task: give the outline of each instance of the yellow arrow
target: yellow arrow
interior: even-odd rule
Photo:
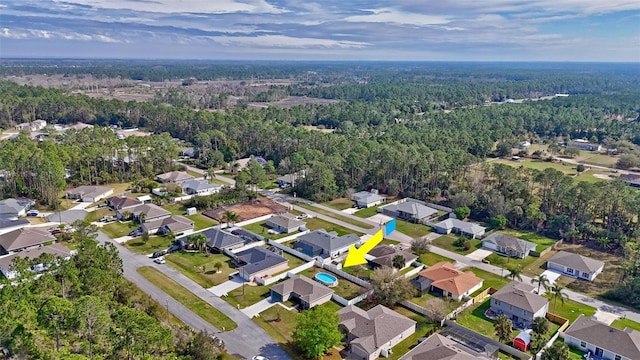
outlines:
[[[377,232],[368,240],[357,249],[354,244],[350,246],[346,259],[342,267],[348,267],[357,265],[366,264],[367,260],[365,259],[365,255],[379,244],[383,239],[383,231],[381,230]]]

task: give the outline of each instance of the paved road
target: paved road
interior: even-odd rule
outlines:
[[[206,330],[210,333],[214,333],[225,342],[227,351],[240,358],[249,359],[253,356],[260,354],[270,359],[281,360],[290,360],[289,356],[276,344],[270,336],[241,311],[233,307],[169,266],[155,264],[146,256],[137,254],[116,243],[102,232],[98,232],[98,241],[102,243],[109,242],[116,244],[123,263],[125,277],[154,299],[160,304],[168,307],[169,311],[189,326],[196,330]],[[186,288],[211,305],[224,313],[237,323],[238,327],[232,331],[222,332],[217,328],[208,323],[141,276],[136,270],[142,266],[152,266],[179,283]]]

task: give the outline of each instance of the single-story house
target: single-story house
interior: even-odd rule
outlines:
[[[115,189],[107,187],[99,186],[80,186],[73,189],[69,190],[65,192],[65,197],[69,199],[79,199],[83,202],[96,202],[109,196],[113,194],[114,190]]]
[[[58,258],[68,259],[72,254],[70,250],[66,246],[56,243],[46,246],[42,246],[22,251],[6,256],[0,258],[0,272],[8,279],[12,279],[19,275],[16,271],[13,270],[14,259],[19,258],[35,259],[39,257],[43,254],[50,254]],[[50,264],[35,264],[31,267],[31,271],[38,272],[46,270]]]
[[[305,223],[303,221],[299,220],[293,215],[289,213],[284,213],[282,214],[274,215],[267,220],[265,224],[268,227],[280,233],[291,233],[299,230],[300,228],[305,226]]]
[[[220,192],[223,186],[216,184],[212,184],[205,180],[196,180],[194,179],[185,181],[180,183],[183,193],[190,195],[197,195],[201,196],[210,195]]]
[[[452,232],[467,236],[473,238],[479,238],[485,234],[486,228],[476,223],[472,222],[463,221],[458,219],[453,218],[449,218],[438,223],[434,226],[437,233],[444,234],[448,234]]]
[[[386,215],[409,221],[414,222],[422,222],[437,216],[438,210],[428,206],[424,202],[410,198],[405,198],[380,207],[379,206],[378,211]]]
[[[619,178],[623,181],[628,185],[632,187],[640,188],[640,174],[621,174]]]
[[[228,250],[232,250],[244,246],[245,240],[241,237],[230,233],[225,231],[218,227],[213,227],[201,232],[207,239],[207,246],[212,249],[219,251]]]
[[[308,309],[327,302],[331,300],[334,291],[328,287],[304,276],[296,275],[295,276],[278,284],[274,285],[271,289],[271,300],[277,302],[283,302],[292,299],[297,300],[300,304],[302,309]]]
[[[232,171],[241,171],[248,168],[248,165],[251,160],[255,160],[261,167],[265,167],[267,164],[267,160],[260,156],[256,156],[252,155],[250,157],[238,159],[227,166],[227,170]]]
[[[463,345],[460,341],[456,341],[448,337],[442,335],[438,333],[434,333],[426,339],[421,342],[398,360],[488,360],[491,359]]]
[[[580,139],[575,139],[575,140],[567,142],[566,146],[571,148],[577,148],[581,150],[598,152],[602,150],[602,145],[598,144],[591,143],[586,140]]]
[[[480,289],[483,285],[483,279],[478,277],[472,272],[464,272],[457,269],[453,264],[446,262],[440,262],[420,272],[417,277],[410,282],[423,294],[427,292],[435,292],[445,297],[450,297],[455,300],[460,301],[465,297]]]
[[[557,271],[567,276],[593,281],[597,275],[603,272],[604,262],[586,257],[581,255],[564,251],[560,251],[547,261],[547,269]]]
[[[0,254],[9,254],[30,248],[42,245],[48,242],[52,242],[56,240],[55,236],[43,229],[35,227],[23,227],[0,235]]]
[[[393,263],[393,259],[398,255],[403,257],[405,264],[400,270],[404,269],[410,266],[419,257],[414,254],[400,249],[392,246],[382,245],[383,246],[378,246],[371,250],[368,255],[374,258],[368,262],[371,267],[379,267],[386,266],[394,269]]]
[[[8,233],[9,232],[23,228],[30,224],[28,220],[24,219],[6,219],[0,218],[0,234]]]
[[[144,204],[139,199],[126,197],[127,196],[114,196],[107,199],[106,202],[107,206],[116,211],[130,209],[138,206]]]
[[[516,327],[525,328],[529,326],[535,317],[545,317],[548,310],[549,302],[547,298],[533,292],[536,287],[515,281],[512,281],[492,295],[490,301],[490,307],[497,315],[504,314],[513,322]]]
[[[143,231],[152,234],[156,233],[161,235],[163,234],[172,233],[177,234],[192,231],[194,227],[194,222],[191,220],[185,217],[177,215],[172,215],[172,216],[155,220],[150,221],[146,220],[141,227]]]
[[[359,308],[354,305],[350,305],[339,310],[338,314],[340,318],[339,328],[345,335],[347,348],[350,354],[368,360],[374,360],[381,356],[388,357],[392,352],[392,348],[400,342],[415,332],[416,322],[382,305],[378,305],[368,311]]]
[[[371,190],[373,191],[363,191],[352,194],[350,198],[352,201],[356,202],[356,205],[360,208],[366,208],[376,206],[383,203],[386,199],[378,194],[377,191]]]
[[[347,234],[343,236],[338,236],[336,232],[326,232],[323,228],[300,236],[294,244],[294,249],[298,250],[307,255],[313,257],[320,256],[324,258],[335,258],[348,251],[350,246],[360,243],[361,239],[356,234]]]
[[[235,254],[235,261],[238,267],[238,274],[246,281],[251,282],[256,278],[267,278],[270,276],[288,269],[288,259],[287,259],[264,248],[256,246],[239,252]]]
[[[5,218],[14,217],[25,216],[27,211],[33,206],[35,205],[35,201],[30,199],[22,199],[9,198],[0,200],[0,217]]]
[[[622,330],[617,329],[581,314],[564,332],[563,336],[565,343],[590,354],[597,359],[608,360],[633,360],[640,359],[640,332],[629,328]]]
[[[278,177],[277,180],[278,185],[282,188],[290,187],[295,186],[295,183],[299,180],[297,179],[303,178],[305,177],[304,172],[299,172],[301,173],[296,173],[288,174]]]
[[[162,219],[167,218],[171,216],[171,212],[168,211],[154,204],[151,203],[147,204],[143,204],[127,210],[126,211],[130,212],[134,218],[138,221],[142,220],[141,215],[144,214],[144,222],[149,222]],[[117,211],[117,217],[122,218],[123,211]]]
[[[509,235],[498,233],[496,232],[482,240],[482,246],[486,248],[507,256],[515,257],[523,259],[529,255],[530,251],[535,251],[537,244]]]
[[[44,120],[34,120],[36,121],[22,123],[15,125],[15,129],[19,131],[25,130],[32,131],[38,131],[43,129],[47,126],[47,122]]]
[[[517,149],[529,149],[527,148],[531,147],[531,143],[528,141],[520,141],[516,146]]]
[[[180,157],[193,158],[198,157],[196,156],[197,154],[195,148],[191,147],[188,147],[181,149],[179,155]]]
[[[184,171],[173,171],[167,173],[159,174],[156,179],[159,183],[181,183],[187,181],[195,179],[193,176]]]

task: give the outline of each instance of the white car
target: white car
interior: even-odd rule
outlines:
[[[155,263],[160,264],[165,264],[166,262],[166,261],[162,256],[155,259],[154,260]]]
[[[258,355],[254,356],[253,355],[252,360],[269,360],[268,358]]]

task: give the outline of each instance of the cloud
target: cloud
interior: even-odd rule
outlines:
[[[56,39],[80,41],[93,41],[107,43],[117,43],[121,41],[106,35],[98,34],[86,34],[74,32],[64,32],[36,29],[22,29],[18,30],[6,28],[2,28],[0,32],[0,38],[13,39]]]
[[[273,6],[265,0],[249,0],[245,1],[231,0],[159,0],[155,1],[149,0],[67,0],[63,1],[57,0],[56,2],[68,5],[78,5],[87,6],[98,9],[114,9],[135,11],[161,13],[179,13],[183,12],[196,13],[222,14],[229,13],[267,13],[278,14],[287,12],[287,10]]]
[[[343,20],[350,22],[362,22],[385,23],[390,23],[406,25],[426,26],[430,25],[447,24],[450,20],[446,17],[415,13],[409,13],[390,8],[378,8],[380,9],[362,10],[369,14],[362,15],[348,16]]]
[[[237,36],[233,37],[227,36],[210,37],[209,39],[217,43],[227,46],[248,46],[258,48],[344,48],[362,48],[371,45],[363,42],[313,38],[304,38],[281,35],[264,35],[255,37],[241,36]]]

